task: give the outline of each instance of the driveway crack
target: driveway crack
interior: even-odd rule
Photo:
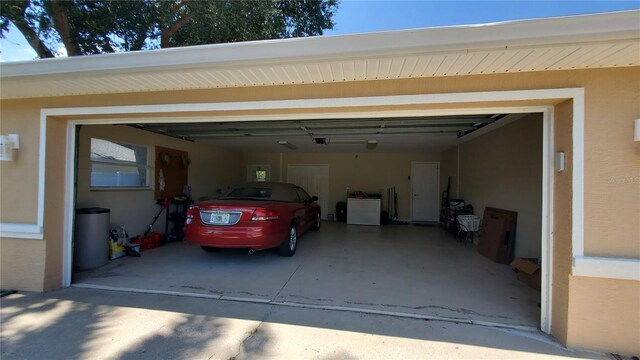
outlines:
[[[246,335],[239,344],[237,353],[227,360],[237,360],[238,356],[242,354],[245,343],[253,337],[258,332],[260,328],[271,315],[273,313],[274,307],[273,305],[269,305],[267,310],[265,314],[260,320],[260,321],[256,326],[252,328],[252,330],[245,333]],[[209,359],[209,360],[213,358],[214,354]]]

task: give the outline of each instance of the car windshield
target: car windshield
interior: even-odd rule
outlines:
[[[223,198],[226,199],[271,199],[272,189],[267,188],[247,187],[243,187],[241,188],[237,188],[233,190]]]

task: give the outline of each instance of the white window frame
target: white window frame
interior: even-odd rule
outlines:
[[[130,145],[146,149],[147,154],[146,159],[146,164],[142,165],[134,164],[132,162],[117,160],[98,160],[92,158],[91,154],[89,154],[90,175],[89,186],[91,191],[110,190],[147,190],[151,189],[151,183],[150,175],[151,177],[150,154],[151,154],[149,146],[131,143],[123,141],[96,137],[90,137],[90,142],[94,139],[111,142],[122,145]],[[139,169],[144,167],[146,174],[145,178],[147,184],[139,186],[120,186],[116,185],[100,186],[96,186],[92,185],[93,164],[116,165],[124,166]],[[91,142],[88,148],[91,153]]]

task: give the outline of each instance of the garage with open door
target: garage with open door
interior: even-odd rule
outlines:
[[[542,175],[543,113],[489,113],[427,116],[259,121],[128,123],[124,124],[78,125],[76,209],[102,207],[110,209],[113,244],[123,235],[142,252],[127,256],[123,248],[106,265],[90,269],[74,267],[73,283],[77,286],[146,291],[308,307],[325,307],[421,318],[437,318],[530,329],[540,327],[541,285],[520,282],[510,263],[517,258],[533,259],[539,270],[542,254]],[[235,184],[250,181],[294,183],[318,198],[322,220],[320,232],[307,231],[299,237],[298,250],[292,259],[279,258],[276,251],[232,248],[211,253],[185,241],[184,231],[188,208],[225,196]],[[504,255],[488,254],[481,249],[501,241],[479,227],[483,213],[488,222],[496,208],[515,214],[517,222],[506,235],[513,246]],[[475,227],[462,227],[458,217],[475,217]],[[194,220],[214,229],[212,225],[197,216]],[[157,234],[158,244],[148,243]]]
[[[543,330],[568,346],[634,352],[637,335],[637,269],[638,246],[627,235],[637,232],[637,223],[619,220],[619,213],[631,214],[637,209],[637,143],[630,139],[637,116],[638,40],[637,11],[496,24],[218,45],[6,64],[2,68],[2,128],[10,137],[3,137],[6,161],[2,163],[1,276],[3,287],[39,291],[75,286],[314,308]],[[272,250],[229,249],[210,253],[182,239],[192,203],[214,201],[245,181],[294,182],[321,207],[320,231],[301,232],[294,257],[281,257]],[[109,228],[115,254],[125,239],[141,246],[140,258],[132,254],[111,260],[89,255],[89,265],[74,257],[83,257],[82,239],[89,238],[98,225]],[[601,339],[601,324],[607,324],[611,336]],[[275,216],[264,211],[256,222]]]

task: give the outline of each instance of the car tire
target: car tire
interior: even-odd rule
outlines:
[[[202,250],[209,253],[217,252],[221,249],[215,247],[205,246],[201,246]]]
[[[286,257],[290,257],[294,255],[296,251],[297,247],[297,231],[295,223],[291,224],[291,225],[283,242],[278,248],[278,252],[280,256]]]
[[[321,225],[321,215],[320,211],[318,211],[314,225],[310,228],[314,231],[318,231],[320,229]]]

